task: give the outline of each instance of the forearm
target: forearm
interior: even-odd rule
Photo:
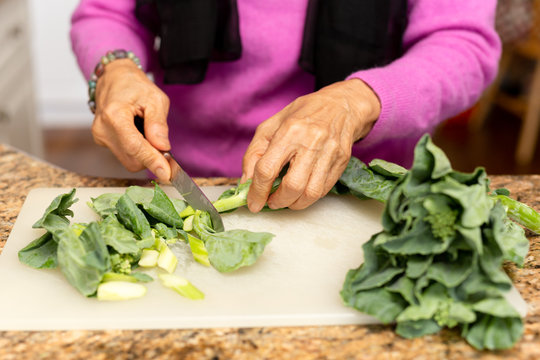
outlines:
[[[70,33],[73,51],[77,59],[80,68],[84,76],[88,79],[99,59],[108,51],[116,49],[123,49],[132,51],[140,58],[143,69],[148,69],[153,41],[153,35],[143,26],[137,20],[134,14],[135,0],[82,0],[75,11],[71,19],[72,25]]]
[[[357,72],[348,77],[363,79],[375,92],[381,101],[381,115],[372,130],[358,146],[367,147],[384,139],[399,137],[419,137],[422,133],[431,131],[438,123],[470,107],[479,97],[495,76],[500,52],[500,41],[493,27],[496,0],[409,0],[409,24],[404,36],[405,55],[386,66]]]

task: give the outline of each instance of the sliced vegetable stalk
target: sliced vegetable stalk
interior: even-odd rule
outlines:
[[[498,200],[500,200],[510,218],[530,230],[537,234],[540,234],[540,214],[536,211],[525,204],[504,195],[497,195],[494,197]]]
[[[188,233],[188,242],[193,256],[196,261],[201,264],[205,266],[210,266],[208,254],[203,241],[195,237]]]
[[[159,251],[152,249],[143,249],[141,257],[138,263],[139,266],[148,268],[151,267],[156,267],[158,262],[159,255],[160,255]]]
[[[247,205],[247,195],[249,191],[252,181],[253,180],[249,179],[245,182],[237,185],[237,186],[227,190],[221,194],[219,198],[213,204],[214,206],[220,213],[232,211],[236,209]],[[271,193],[275,192],[281,183],[282,178],[287,169],[284,169],[277,178],[272,185],[270,192]]]
[[[189,232],[193,230],[193,226],[194,214],[189,216],[184,219],[183,230],[187,232]]]
[[[138,273],[133,272],[129,275],[125,274],[110,272],[103,274],[102,283],[107,282],[115,281],[132,282],[136,283],[137,282],[149,282],[154,281],[152,277],[146,274],[138,272]]]
[[[175,275],[169,274],[159,274],[158,276],[164,286],[172,289],[181,295],[190,299],[195,300],[199,300],[204,299],[204,293],[202,292],[186,279]]]
[[[108,282],[102,283],[97,287],[97,299],[103,301],[111,301],[126,300],[138,298],[142,297],[147,293],[147,289],[144,285],[136,283],[124,281],[112,281]]]
[[[178,262],[177,258],[165,242],[161,242],[158,249],[159,255],[157,261],[157,266],[161,268],[169,273],[173,273],[176,269]]]

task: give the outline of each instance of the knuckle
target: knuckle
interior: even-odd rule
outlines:
[[[329,132],[328,128],[319,123],[315,123],[311,128],[311,136],[314,140],[321,141],[330,141],[330,143],[335,142],[335,140],[329,137],[330,132]]]
[[[274,165],[267,161],[264,161],[264,159],[260,159],[255,166],[255,176],[262,180],[263,181],[267,182],[268,181],[272,181],[278,175]]]
[[[281,185],[286,193],[302,193],[304,190],[305,185],[303,181],[298,177],[285,177]]]
[[[267,136],[271,131],[272,127],[273,128],[272,124],[268,121],[267,121],[260,123],[256,128],[254,138],[263,137]]]
[[[312,186],[308,186],[305,190],[304,192],[304,196],[307,201],[311,203],[323,197],[323,191],[321,188]]]
[[[144,167],[139,163],[131,162],[127,162],[129,163],[123,164],[126,169],[131,172],[136,172],[142,170]]]
[[[293,204],[292,204],[288,206],[289,209],[294,210],[302,210],[308,207],[312,203],[301,202],[303,203],[298,202]]]
[[[104,117],[104,120],[111,120],[118,116],[118,115],[122,110],[125,106],[124,104],[117,102],[110,102],[104,106],[101,112],[103,117]]]
[[[337,155],[336,164],[343,167],[347,166],[351,156],[351,149],[343,147],[344,146],[338,146],[337,150]]]
[[[124,138],[124,147],[126,154],[127,155],[138,159],[142,159],[144,156],[143,144],[136,135],[129,135]]]
[[[95,119],[91,126],[91,133],[93,137],[95,143],[101,146],[104,146],[105,144],[106,135],[106,131],[103,125],[100,117],[99,116],[95,118]]]

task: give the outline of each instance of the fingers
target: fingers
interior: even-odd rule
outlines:
[[[359,136],[368,132],[374,120],[371,116],[371,112],[353,110],[349,104],[359,100],[354,96],[349,99],[350,91],[343,91],[342,84],[297,99],[274,117],[271,131],[258,130],[244,157],[242,182],[251,177],[253,181],[248,196],[248,208],[254,212],[260,211],[267,200],[269,208],[288,207],[292,209],[302,209],[312,204],[326,194],[340,177],[345,168],[350,157],[353,143]],[[289,162],[289,168],[276,192],[270,195],[272,185],[284,165]]]
[[[256,163],[254,168],[252,180],[253,180],[247,198],[248,209],[253,212],[258,212],[263,208],[267,201],[274,181],[278,176],[284,165],[290,160],[289,153],[277,150],[268,150]]]
[[[335,157],[323,157],[317,161],[311,171],[311,175],[307,184],[302,193],[294,203],[285,206],[291,209],[296,210],[300,210],[308,207],[327,194],[338,180],[345,169],[347,163],[341,159],[337,160]]]
[[[287,173],[283,178],[279,187],[268,199],[268,206],[273,209],[287,207],[296,202],[304,193],[313,171],[315,160],[313,153],[297,155],[294,159],[291,160]]]
[[[169,99],[159,88],[148,79],[144,72],[139,69],[128,59],[120,59],[109,64],[97,83],[96,92],[96,102],[97,106],[96,115],[92,128],[92,133],[97,144],[108,147],[124,166],[130,171],[137,171],[147,168],[157,176],[160,181],[168,181],[170,177],[170,170],[168,162],[162,155],[159,150],[165,151],[171,149],[168,137],[167,117],[169,109]],[[144,119],[144,130],[146,138],[138,131],[134,124],[134,118],[137,114]]]
[[[255,170],[255,166],[266,151],[275,132],[278,128],[280,122],[281,112],[280,112],[259,125],[250,144],[247,149],[243,158],[241,183],[245,182],[248,179],[252,179]]]
[[[169,111],[169,99],[163,92],[157,92],[148,104],[144,105],[144,118],[145,136],[149,143],[159,150],[166,151],[170,150],[170,144],[168,134],[167,116]]]
[[[112,105],[104,109],[99,116],[97,116],[92,127],[92,131],[96,143],[108,147],[127,170],[134,172],[147,168],[158,177],[159,180],[164,182],[169,180],[170,176],[170,168],[168,162],[163,156],[137,129],[134,124],[134,110],[126,106],[116,106]]]

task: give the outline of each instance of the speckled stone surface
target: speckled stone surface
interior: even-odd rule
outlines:
[[[393,332],[392,326],[373,325],[369,326],[336,326],[201,329],[184,330],[44,331],[0,331],[0,359],[146,359],[384,359],[540,359],[540,236],[527,233],[532,245],[524,268],[520,269],[512,265],[505,267],[520,292],[529,305],[523,338],[513,349],[499,352],[478,352],[461,339],[457,330],[443,330],[439,334],[412,340],[402,339]],[[7,146],[0,145],[0,252],[4,245],[26,196],[32,188],[40,187],[125,186],[146,183],[140,180],[110,179],[83,176],[55,167]],[[525,176],[491,176],[492,187],[506,187],[521,201],[540,211],[540,175]],[[216,185],[230,183],[235,181],[221,179],[196,179],[202,185]],[[10,309],[0,309],[3,313]]]

